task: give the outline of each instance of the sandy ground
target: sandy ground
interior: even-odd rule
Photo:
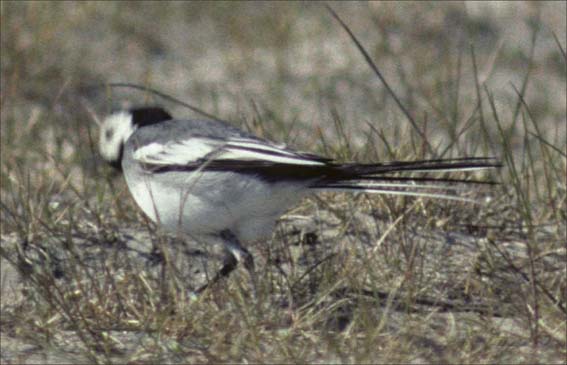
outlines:
[[[3,140],[2,159],[24,155],[19,149],[34,144],[20,136],[31,135],[37,126],[47,125],[36,140],[47,145],[46,152],[62,155],[61,165],[72,165],[69,180],[82,190],[84,178],[94,178],[100,162],[88,150],[85,120],[76,120],[83,98],[101,115],[114,107],[123,107],[153,99],[136,91],[114,90],[110,93],[90,88],[95,83],[119,81],[147,84],[210,112],[241,123],[257,133],[281,141],[288,131],[280,123],[298,121],[288,140],[294,146],[326,153],[321,136],[332,144],[340,139],[341,132],[333,127],[332,109],[338,110],[345,122],[345,132],[354,146],[365,146],[369,123],[390,132],[404,118],[341,29],[319,4],[251,3],[238,5],[234,10],[228,5],[169,3],[28,3],[2,2],[2,109],[9,108],[16,119],[2,120],[1,132],[17,136],[11,141]],[[508,105],[516,96],[511,83],[520,89],[527,68],[534,23],[540,26],[526,99],[541,125],[545,139],[559,144],[566,139],[565,72],[553,34],[565,48],[566,2],[530,3],[469,1],[462,3],[354,3],[333,5],[378,61],[381,70],[412,110],[428,112],[431,131],[442,130],[442,118],[432,110],[447,105],[429,105],[430,96],[451,92],[450,85],[441,83],[437,64],[448,57],[455,62],[462,53],[462,115],[470,115],[476,106],[469,45],[474,45],[479,66],[481,82],[485,80],[505,118],[510,116]],[[17,335],[4,317],[0,331],[1,363],[68,363],[91,362],[80,349],[72,331],[63,331],[52,348],[43,348]],[[459,270],[445,262],[464,263],[476,256],[479,239],[456,232],[443,233],[435,230],[422,232],[423,246],[432,250],[425,253],[431,272],[444,269],[449,277]],[[340,237],[328,218],[323,223],[312,221],[281,224],[282,229],[314,232],[326,242],[317,248],[320,255],[345,247],[353,236]],[[23,299],[24,286],[15,268],[2,258],[0,262],[1,313],[7,313]],[[120,256],[145,266],[152,249],[146,232],[119,226],[116,233],[127,248]],[[198,287],[205,279],[201,255],[177,256],[189,271],[184,272],[187,287]],[[30,177],[32,184],[39,186],[46,180],[40,171],[56,171],[50,158],[34,156],[26,162],[29,169],[39,173]],[[119,362],[146,340],[145,333],[115,333],[126,352],[112,360]],[[493,316],[495,327],[511,333],[526,331],[514,318]],[[2,247],[14,254],[14,244],[22,244],[22,238],[2,228]],[[526,362],[530,360],[530,345],[520,341],[512,344],[517,351],[516,360]],[[76,203],[67,190],[46,197],[52,204]],[[90,245],[81,254],[109,258],[113,253]],[[440,322],[466,320],[466,314],[437,313]],[[373,230],[375,217],[362,217],[360,226]],[[523,150],[522,133],[512,137],[514,150]],[[444,143],[445,134],[431,132],[431,143]],[[192,115],[185,108],[168,104],[176,115]],[[542,360],[556,361],[555,352],[542,350]],[[53,172],[49,180],[61,187],[65,179]],[[309,266],[308,254],[297,247],[296,254]],[[18,180],[15,169],[3,173],[2,178]],[[521,260],[523,249],[514,250],[515,240],[506,242]],[[2,199],[7,202],[12,193],[1,187]],[[359,242],[357,254],[366,255],[364,244]],[[271,120],[267,131],[257,120]],[[60,141],[60,131],[68,131],[68,140]],[[397,326],[398,317],[392,315],[391,326]],[[424,346],[437,346],[424,337]],[[369,242],[378,238],[367,232]],[[462,138],[475,139],[472,133]],[[2,209],[2,221],[8,218]],[[93,261],[95,267],[104,261]]]

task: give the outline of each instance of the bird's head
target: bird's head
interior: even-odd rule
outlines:
[[[137,128],[162,122],[167,120],[172,119],[171,115],[161,107],[145,106],[115,112],[109,115],[100,123],[99,140],[99,150],[102,158],[114,167],[120,169],[124,146],[129,137],[135,132]]]

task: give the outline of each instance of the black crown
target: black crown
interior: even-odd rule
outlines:
[[[161,107],[157,106],[144,106],[140,107],[136,107],[129,110],[132,114],[132,121],[135,126],[141,127],[156,124],[168,120],[172,119],[172,117],[166,110]]]

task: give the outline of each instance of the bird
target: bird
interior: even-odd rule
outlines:
[[[122,172],[130,192],[136,203],[150,219],[171,232],[177,232],[202,242],[221,243],[225,251],[225,259],[222,267],[211,283],[227,276],[241,263],[254,277],[254,259],[246,247],[247,243],[269,238],[279,217],[306,196],[323,191],[338,191],[406,195],[435,198],[467,200],[458,196],[439,193],[449,189],[446,183],[464,183],[470,180],[407,176],[399,176],[404,173],[417,173],[482,170],[500,167],[500,163],[492,157],[478,157],[371,163],[341,162],[315,154],[296,150],[254,135],[224,121],[175,118],[161,106],[144,105],[116,111],[99,122],[99,152],[103,159]],[[196,291],[203,292],[207,284]]]

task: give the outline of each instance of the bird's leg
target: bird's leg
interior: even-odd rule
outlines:
[[[252,290],[254,297],[257,297],[255,267],[253,256],[249,252],[247,249],[242,246],[236,236],[229,230],[226,230],[220,233],[223,240],[226,248],[230,253],[240,263],[242,263],[248,272],[250,277]]]
[[[209,287],[213,285],[223,278],[228,277],[233,270],[237,267],[238,261],[236,257],[229,251],[226,251],[226,254],[223,260],[223,266],[210,282],[206,283],[196,290],[196,293],[199,294]]]
[[[233,233],[228,230],[224,230],[220,236],[226,250],[226,255],[224,259],[223,266],[211,281],[197,289],[195,293],[199,294],[207,288],[213,285],[221,279],[227,277],[237,266],[237,264],[241,262],[249,273],[251,280],[251,286],[255,297],[256,295],[256,283],[254,259],[247,249],[240,245],[239,241]]]

